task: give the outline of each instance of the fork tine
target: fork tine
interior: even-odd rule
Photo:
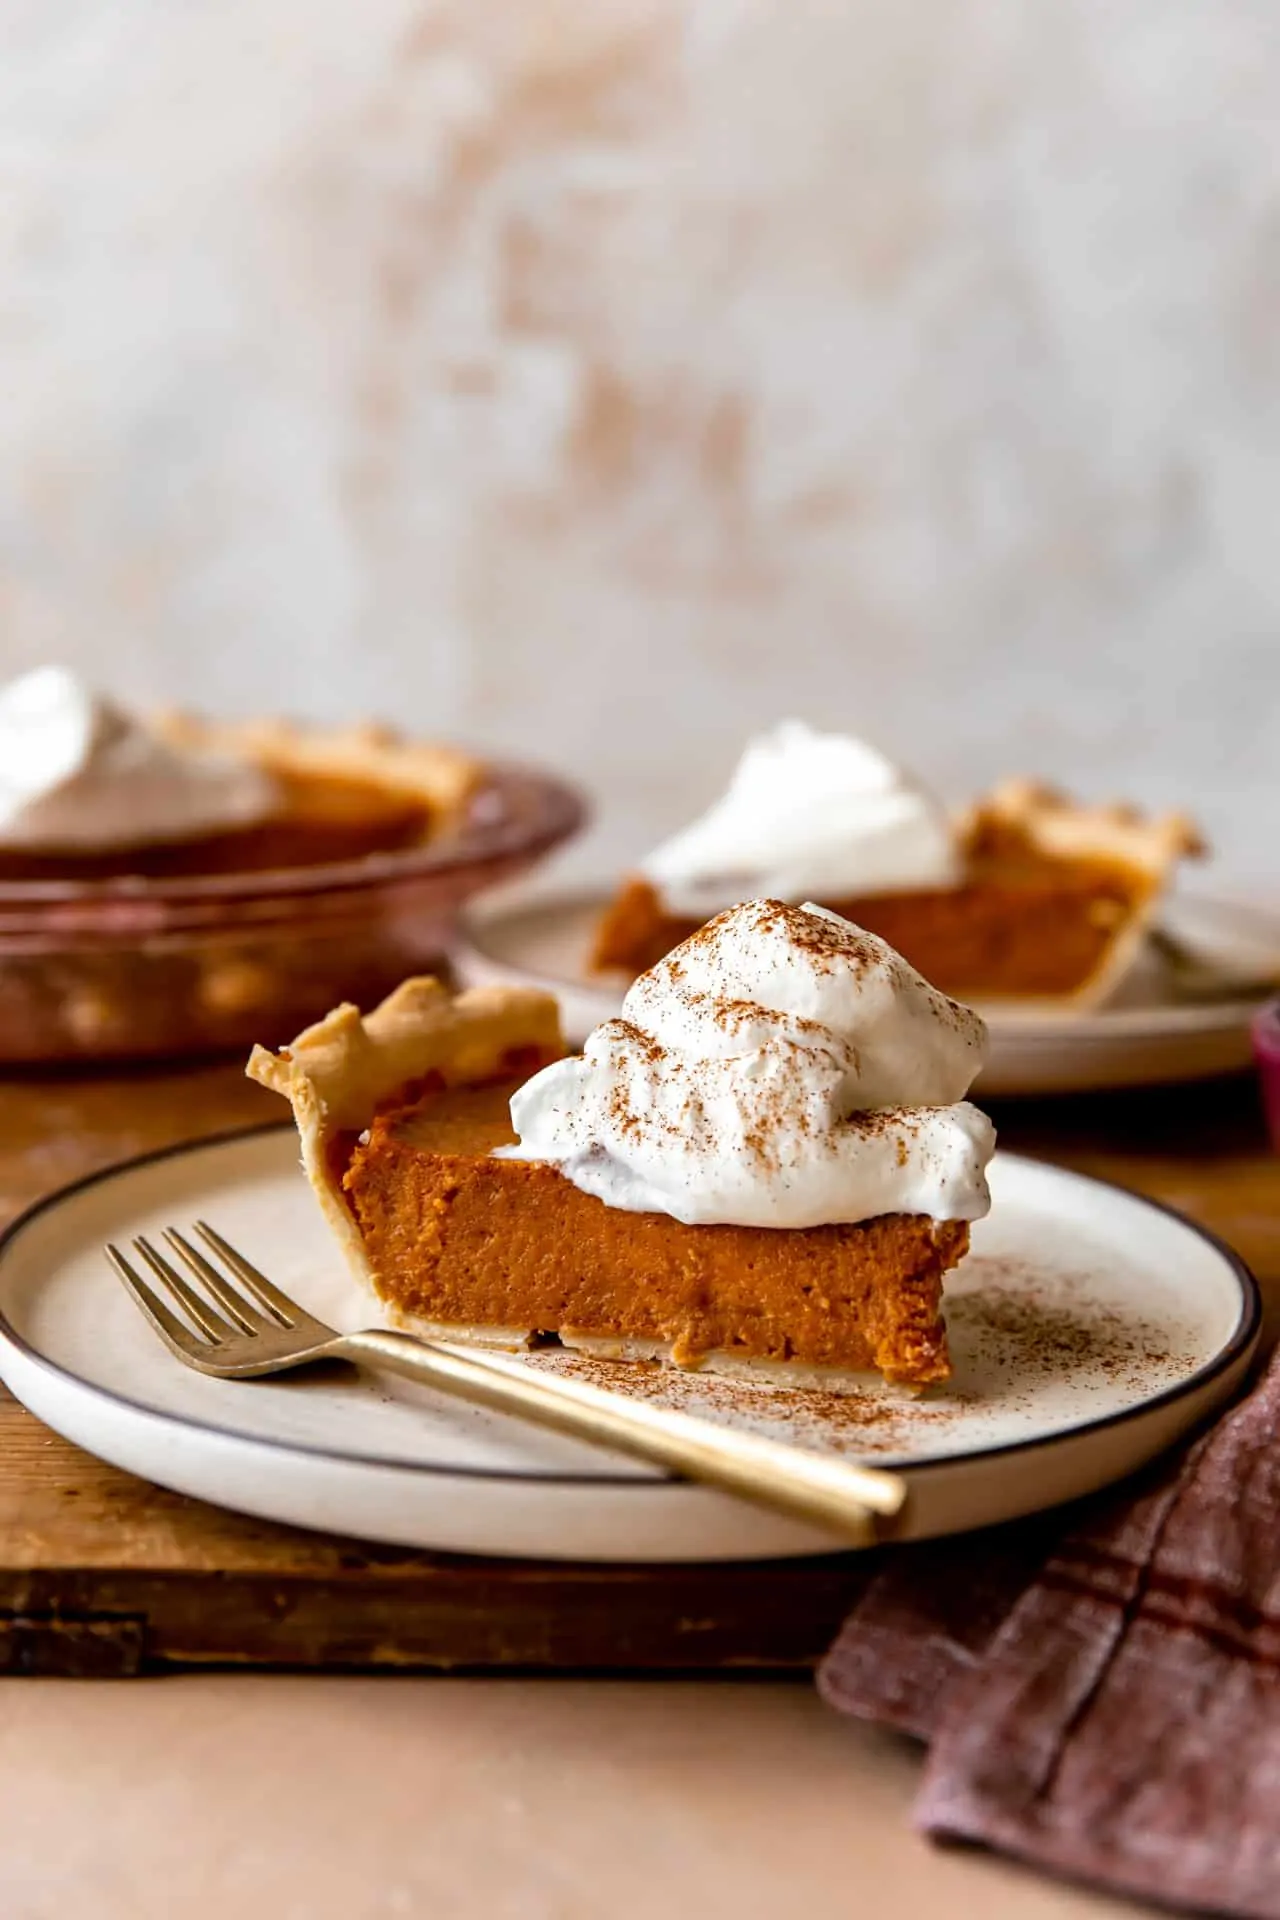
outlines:
[[[205,1221],[200,1220],[195,1223],[195,1230],[210,1248],[226,1261],[258,1303],[283,1326],[292,1327],[307,1317],[297,1303],[270,1281]]]
[[[197,1327],[210,1341],[217,1343],[234,1336],[237,1330],[219,1315],[183,1278],[166,1258],[155,1249],[145,1237],[137,1236],[132,1244],[170,1295],[186,1310]]]
[[[190,1328],[171,1313],[129,1263],[115,1245],[107,1244],[104,1250],[109,1262],[142,1313],[150,1322],[163,1340],[182,1355],[186,1356],[203,1351],[205,1343],[191,1332]]]
[[[263,1315],[175,1228],[164,1229],[164,1239],[206,1288],[216,1302],[245,1334],[254,1334],[266,1324]]]

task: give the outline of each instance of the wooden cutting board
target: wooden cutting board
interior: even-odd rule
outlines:
[[[161,1490],[91,1459],[44,1428],[0,1390],[0,1673],[126,1676],[161,1667],[217,1663],[311,1668],[685,1672],[806,1670],[826,1647],[870,1568],[867,1555],[748,1566],[598,1567],[483,1560],[385,1549],[246,1519]],[[997,1115],[1005,1143],[1133,1186],[1180,1207],[1231,1241],[1257,1271],[1273,1320],[1280,1317],[1280,1166],[1265,1145],[1253,1087],[1238,1081],[1212,1088],[1015,1107]],[[277,1104],[231,1065],[118,1077],[29,1079],[0,1087],[0,1210],[9,1218],[42,1194],[94,1168],[171,1141],[277,1116]]]

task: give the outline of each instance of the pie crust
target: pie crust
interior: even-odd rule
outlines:
[[[367,1016],[351,1003],[341,1005],[276,1053],[256,1045],[246,1068],[249,1077],[283,1095],[291,1104],[300,1136],[303,1166],[323,1213],[357,1275],[377,1291],[364,1242],[342,1187],[343,1145],[368,1127],[381,1107],[404,1098],[408,1089],[435,1076],[444,1087],[482,1083],[501,1074],[505,1061],[531,1050],[546,1061],[564,1053],[557,1003],[548,993],[514,988],[475,988],[455,996],[434,976],[417,976],[407,980]]]
[[[166,710],[153,715],[150,723],[160,737],[180,748],[221,753],[251,762],[282,778],[356,783],[419,802],[434,815],[458,811],[473,794],[481,778],[481,762],[450,746],[406,739],[391,729],[372,723],[340,728],[306,727],[280,719],[261,719],[238,722],[213,721],[184,711]]]
[[[1130,876],[1128,911],[1114,923],[1096,965],[1063,998],[1084,1008],[1101,1004],[1110,997],[1137,959],[1161,898],[1182,858],[1202,858],[1208,849],[1196,825],[1182,812],[1148,815],[1126,803],[1084,806],[1059,789],[1021,776],[1004,782],[958,817],[957,834],[968,860],[1016,861],[1023,856]]]

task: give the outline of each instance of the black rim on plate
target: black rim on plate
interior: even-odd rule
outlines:
[[[666,1491],[685,1482],[673,1474],[596,1474],[478,1467],[348,1452],[260,1435],[151,1406],[73,1372],[39,1352],[15,1328],[0,1307],[0,1338],[40,1371],[67,1382],[104,1401],[164,1424],[173,1424],[232,1443],[341,1464],[450,1478],[505,1482],[516,1485],[574,1486],[640,1492]],[[1256,1279],[1246,1262],[1220,1237],[1170,1206],[1117,1183],[1009,1154],[1005,1160],[1049,1170],[1070,1181],[1115,1192],[1175,1222],[1214,1251],[1235,1275],[1242,1293],[1241,1315],[1233,1333],[1211,1360],[1179,1382],[1135,1404],[1053,1433],[957,1454],[914,1456],[903,1462],[877,1461],[888,1470],[946,1469],[979,1460],[996,1460],[1068,1439],[1102,1432],[1149,1414],[1212,1382],[1250,1351],[1261,1327],[1262,1301]],[[19,1237],[43,1216],[80,1193],[152,1165],[261,1138],[294,1133],[290,1121],[275,1121],[235,1128],[151,1150],[86,1174],[35,1201],[0,1232],[0,1266]]]

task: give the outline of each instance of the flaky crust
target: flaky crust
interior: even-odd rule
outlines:
[[[1182,813],[1147,815],[1125,804],[1086,806],[1048,785],[1022,777],[1006,780],[967,809],[957,820],[957,837],[965,847],[980,843],[984,832],[993,829],[1016,833],[1031,847],[1053,858],[1110,861],[1146,874],[1159,885],[1168,878],[1179,859],[1206,851],[1197,827]]]
[[[338,1135],[361,1132],[400,1090],[432,1073],[449,1085],[469,1085],[492,1077],[514,1051],[533,1048],[550,1060],[564,1051],[557,1004],[551,995],[532,989],[499,987],[477,988],[455,995],[433,976],[409,978],[367,1016],[351,1003],[340,1006],[277,1052],[255,1046],[246,1070],[249,1077],[281,1094],[291,1104],[301,1141],[303,1166],[326,1220],[360,1278],[371,1279],[363,1244],[340,1187],[341,1172],[330,1149]]]
[[[1053,787],[1025,778],[1010,778],[977,802],[956,822],[959,843],[969,851],[981,851],[985,840],[1012,840],[1052,859],[1089,861],[1124,869],[1138,878],[1127,914],[1117,924],[1096,969],[1073,993],[1044,1004],[1046,1009],[1067,1007],[1083,1012],[1107,1003],[1138,961],[1161,898],[1180,859],[1202,855],[1206,847],[1194,823],[1184,814],[1145,815],[1127,804],[1085,806]],[[1022,1011],[1035,1011],[1033,1002],[1019,1001]]]
[[[437,813],[460,810],[481,783],[482,762],[450,746],[407,740],[392,730],[371,723],[347,728],[304,727],[278,718],[222,723],[179,711],[163,711],[150,717],[154,731],[174,745],[247,759],[278,775],[360,781],[424,802]]]

